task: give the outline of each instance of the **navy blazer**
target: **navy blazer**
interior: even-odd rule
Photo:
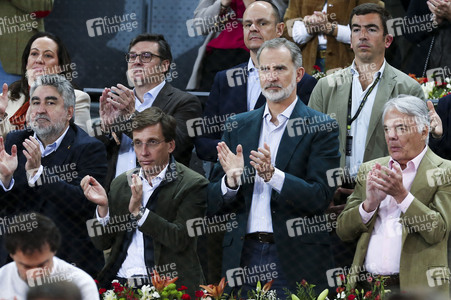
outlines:
[[[338,125],[335,120],[306,106],[303,102],[298,101],[291,115],[280,142],[275,162],[275,167],[285,173],[285,178],[280,194],[273,189],[270,203],[273,231],[279,259],[291,290],[295,290],[295,281],[299,282],[303,279],[316,284],[318,289],[327,287],[326,271],[333,266],[328,230],[323,229],[319,231],[293,232],[296,218],[320,216],[318,220],[324,219],[324,215],[334,191],[333,184],[329,185],[327,171],[339,167],[340,152],[339,154]],[[245,169],[241,180],[242,184],[236,196],[228,201],[223,199],[221,189],[221,178],[225,175],[219,161],[215,164],[208,190],[207,214],[218,214],[235,213],[238,228],[225,233],[223,244],[223,272],[240,266],[241,254],[253,195],[255,171],[251,165],[249,155],[251,150],[257,150],[263,118],[264,106],[256,110],[240,114],[230,118],[227,122],[237,122],[232,131],[225,131],[223,139],[230,149],[236,149],[238,144],[242,144]],[[303,122],[298,121],[303,117]]]
[[[103,183],[107,169],[106,151],[104,145],[99,141],[91,137],[75,124],[71,124],[58,149],[41,160],[44,171],[33,188],[28,185],[25,168],[26,158],[22,151],[24,150],[23,141],[35,133],[25,130],[12,132],[7,135],[5,145],[6,152],[10,153],[12,145],[17,145],[18,166],[13,176],[15,182],[12,190],[5,192],[0,186],[0,217],[10,216],[25,212],[38,212],[52,219],[61,231],[62,241],[60,248],[57,253],[58,257],[92,274],[98,272],[103,264],[103,257],[102,252],[95,250],[90,240],[87,229],[86,221],[91,218],[96,206],[86,198],[80,185],[82,178],[86,175],[90,175]],[[8,253],[1,253],[3,258]]]
[[[445,159],[451,160],[451,99],[451,94],[439,99],[438,103],[436,107],[436,111],[442,121],[443,131],[443,136],[439,139],[435,139],[430,136],[430,140],[429,145],[430,147],[436,154]]]
[[[226,119],[232,114],[242,113],[247,111],[247,84],[246,84],[248,73],[247,69],[248,61],[228,70],[221,71],[216,74],[214,81],[203,115],[205,123],[209,123],[216,118],[215,126],[222,127]],[[199,158],[204,160],[216,162],[217,158],[217,154],[216,147],[221,138],[223,131],[214,129],[213,126],[209,126],[211,130],[206,130],[196,137],[195,142],[196,152]],[[297,96],[307,105],[312,91],[318,81],[306,73],[297,85]],[[258,108],[266,104],[266,99],[261,93],[254,108]]]

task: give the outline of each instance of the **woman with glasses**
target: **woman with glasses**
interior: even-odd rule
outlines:
[[[13,83],[9,86],[4,82],[0,99],[0,134],[5,137],[8,132],[15,130],[21,130],[25,128],[26,119],[26,115],[29,105],[29,89],[38,76],[46,74],[60,74],[69,80],[76,76],[75,65],[71,60],[68,51],[60,39],[56,36],[47,32],[39,32],[30,38],[25,48],[22,56],[21,79]],[[89,95],[79,90],[75,89],[76,101],[74,119],[76,125],[87,131],[87,123],[90,119],[90,99]]]

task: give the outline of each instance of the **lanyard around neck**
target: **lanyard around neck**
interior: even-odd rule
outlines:
[[[377,84],[380,78],[380,73],[379,73],[376,79],[365,95],[361,102],[357,111],[354,116],[355,117],[351,117],[352,109],[352,83],[353,79],[351,82],[351,88],[348,103],[347,124],[347,134],[350,135],[351,125],[354,120],[358,117],[362,110],[369,96]]]

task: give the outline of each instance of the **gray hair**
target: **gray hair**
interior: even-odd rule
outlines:
[[[30,98],[39,86],[52,86],[56,88],[58,92],[62,97],[64,101],[64,108],[67,110],[70,106],[75,107],[75,96],[74,89],[71,84],[64,76],[56,74],[47,74],[38,77],[30,89]]]
[[[395,109],[401,113],[405,114],[414,118],[418,131],[421,132],[426,127],[428,128],[428,132],[430,132],[430,124],[429,111],[425,101],[415,96],[402,94],[392,99],[385,103],[382,117],[384,121],[387,112],[392,109]],[[427,136],[425,143],[428,144],[429,136]]]
[[[277,49],[283,46],[289,50],[291,55],[292,61],[296,68],[302,67],[302,56],[300,48],[294,43],[284,38],[274,38],[276,39],[269,40],[264,42],[261,46],[257,53],[257,59],[258,65],[260,62],[260,56],[262,51],[266,48],[273,49]]]

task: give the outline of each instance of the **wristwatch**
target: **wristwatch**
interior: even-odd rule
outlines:
[[[130,217],[132,220],[139,221],[141,219],[144,214],[146,210],[146,208],[142,206],[141,206],[136,216],[132,213],[131,212]]]

